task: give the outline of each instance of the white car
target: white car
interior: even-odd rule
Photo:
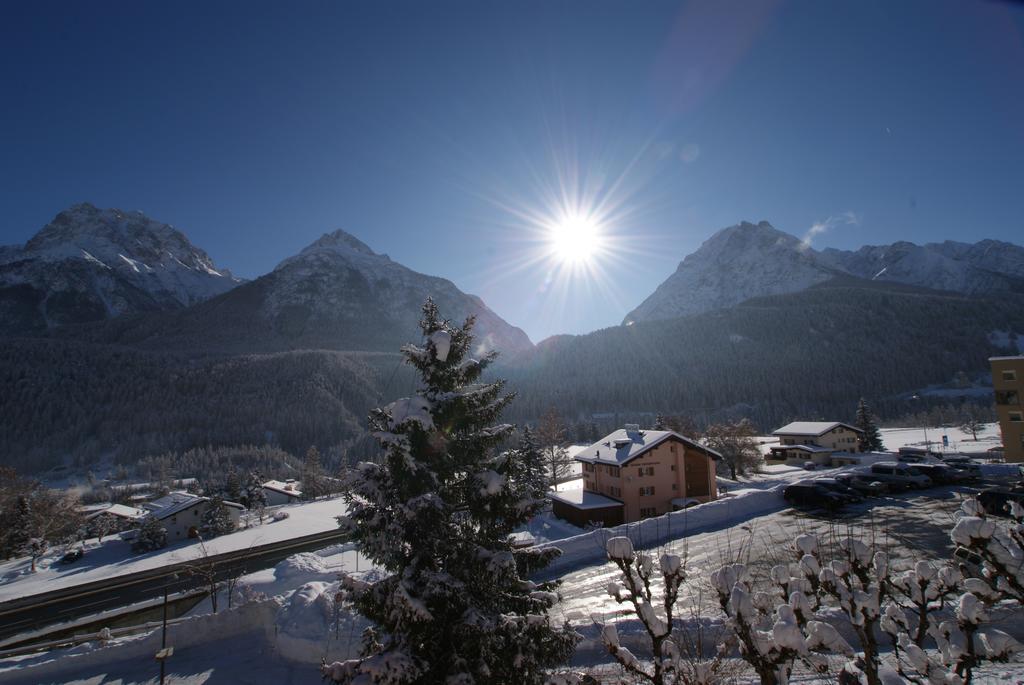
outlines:
[[[931,487],[933,481],[927,476],[914,474],[907,464],[896,462],[879,462],[871,465],[867,473],[874,480],[889,484],[890,486],[901,487],[905,489],[922,489]]]

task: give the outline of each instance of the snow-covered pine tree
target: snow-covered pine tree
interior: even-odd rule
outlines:
[[[264,512],[267,505],[267,499],[266,494],[263,488],[264,479],[262,475],[259,471],[252,471],[248,477],[244,493],[243,494],[246,506],[249,510],[257,513],[261,524],[263,522]]]
[[[440,318],[434,302],[426,300],[421,323],[425,346],[406,345],[402,351],[407,362],[418,370],[423,385],[416,396],[396,401],[370,415],[371,426],[384,451],[381,463],[361,463],[353,470],[345,496],[348,510],[338,523],[387,577],[370,583],[354,577],[343,578],[344,597],[376,626],[367,633],[363,657],[323,666],[325,676],[339,683],[444,683],[455,685],[541,682],[547,669],[568,660],[578,636],[567,626],[554,626],[546,613],[557,600],[552,583],[532,583],[526,576],[548,564],[558,551],[514,550],[508,536],[543,506],[547,480],[540,454],[528,430],[518,448],[494,454],[513,427],[495,422],[512,397],[503,393],[504,382],[480,383],[481,374],[496,356],[492,351],[478,360],[470,358],[472,317],[459,328]]]
[[[236,526],[231,517],[222,497],[216,495],[210,499],[209,505],[202,515],[200,529],[200,534],[205,541],[221,535],[233,532]]]
[[[879,429],[875,421],[875,417],[863,397],[858,403],[855,422],[855,426],[863,432],[860,438],[860,447],[861,451],[875,452],[884,450],[884,446]]]
[[[151,515],[144,518],[141,524],[132,546],[133,551],[140,553],[152,551],[165,547],[167,543],[167,531],[156,517]]]

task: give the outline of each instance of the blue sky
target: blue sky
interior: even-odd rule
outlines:
[[[65,206],[80,201],[143,211],[182,229],[220,264],[250,278],[265,272],[325,232],[341,227],[413,269],[450,278],[535,339],[615,325],[715,230],[742,220],[763,220],[797,235],[828,221],[814,245],[850,248],[871,242],[998,239],[1024,242],[1024,7],[996,2],[565,2],[76,3],[7,3],[0,24],[0,207],[0,243],[22,243]],[[564,201],[602,216],[603,251],[596,259],[572,269],[549,257],[541,227]]]

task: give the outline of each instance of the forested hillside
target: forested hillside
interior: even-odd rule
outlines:
[[[987,333],[998,330],[1024,332],[1024,299],[1012,295],[997,302],[890,284],[881,285],[851,280],[833,282],[796,293],[753,299],[731,308],[689,317],[610,328],[581,336],[562,336],[539,345],[535,354],[521,365],[499,367],[519,395],[510,412],[519,420],[537,417],[551,404],[568,417],[585,421],[594,413],[641,413],[686,414],[701,422],[730,415],[750,417],[764,429],[797,418],[849,418],[859,396],[869,397],[880,414],[906,414],[909,408],[904,394],[931,384],[949,381],[959,371],[982,374],[988,370],[988,356],[1004,351],[990,343]]]
[[[83,464],[111,451],[116,459],[131,463],[146,455],[212,445],[273,444],[299,456],[314,443],[325,450],[341,451],[362,435],[367,412],[379,403],[389,378],[405,378],[394,373],[398,355],[309,351],[195,360],[180,356],[51,340],[5,340],[0,349],[0,416],[1,462],[27,471],[49,467],[66,454]]]

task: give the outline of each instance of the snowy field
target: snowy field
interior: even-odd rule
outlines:
[[[58,563],[60,553],[56,549],[38,561],[36,573],[32,573],[29,558],[17,559],[0,564],[0,602],[49,591],[183,562],[196,561],[202,557],[199,542],[189,541],[171,545],[164,549],[145,554],[134,554],[129,543],[111,535],[99,543],[95,539],[86,541],[86,556],[75,564],[65,565]],[[331,531],[337,528],[335,517],[345,512],[341,498],[283,506],[273,511],[287,511],[289,518],[279,521],[266,520],[263,524],[218,537],[204,544],[209,555],[245,550],[251,547],[279,542],[307,535]]]

